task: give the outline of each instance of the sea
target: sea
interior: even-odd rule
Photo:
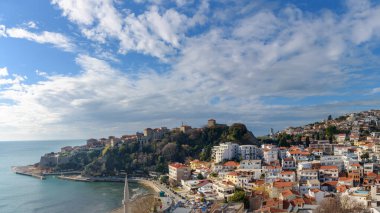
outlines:
[[[18,141],[0,142],[0,213],[105,213],[122,206],[123,193],[124,183],[77,182],[58,179],[54,176],[50,176],[45,180],[40,180],[36,178],[14,174],[11,170],[11,166],[17,166],[30,165],[39,162],[41,156],[46,153],[59,151],[61,147],[81,145],[86,144],[85,140],[67,140],[63,141]],[[150,189],[135,183],[130,183],[129,186],[131,196],[136,193],[147,193]]]

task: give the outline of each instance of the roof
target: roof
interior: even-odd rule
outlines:
[[[293,171],[283,171],[279,174],[286,175],[295,174],[295,172]]]
[[[338,167],[336,166],[322,166],[321,165],[320,170],[338,170]]]
[[[313,188],[309,190],[312,192],[315,193],[322,191],[321,190],[316,188]]]
[[[355,163],[351,164],[351,166],[359,167],[362,166],[358,163]]]
[[[374,172],[370,172],[365,175],[368,177],[377,177],[377,174],[373,173]]]
[[[178,169],[179,168],[185,168],[188,167],[184,164],[180,163],[171,163],[170,166]]]
[[[347,190],[347,186],[343,185],[339,185],[341,186],[337,186],[336,189],[338,192],[345,192]]]
[[[301,205],[306,203],[305,202],[303,198],[297,198],[291,201],[291,203],[295,206]]]
[[[339,181],[353,181],[353,178],[351,177],[339,177]]]
[[[339,181],[327,181],[329,182],[325,182],[321,185],[328,186],[337,186],[338,182]]]
[[[289,190],[286,190],[281,193],[284,198],[286,198],[292,195],[294,195],[294,194],[291,190],[287,189]]]
[[[292,187],[294,183],[292,182],[273,182],[273,187],[279,188]]]
[[[238,167],[240,164],[237,162],[233,161],[229,161],[225,163],[222,165],[227,166]]]
[[[238,176],[238,173],[236,172],[230,172],[226,175],[233,176]]]

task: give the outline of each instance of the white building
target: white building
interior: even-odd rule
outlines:
[[[334,156],[328,155],[330,156],[322,156],[320,160],[321,167],[322,166],[337,166],[340,173],[343,169],[344,171],[344,165],[343,156],[338,156],[332,155]]]
[[[239,147],[239,153],[242,160],[250,160],[259,159],[261,150],[256,146],[254,145],[242,145],[240,146]]]
[[[318,170],[314,169],[303,169],[305,170],[301,170],[297,171],[297,177],[298,181],[316,180],[318,180]]]
[[[278,149],[276,148],[270,148],[272,149],[265,148],[263,151],[263,156],[264,160],[266,163],[270,163],[278,160]]]
[[[222,143],[218,146],[214,146],[212,150],[212,153],[215,163],[217,163],[221,162],[225,160],[230,160],[235,158],[238,157],[239,151],[239,145],[235,143],[227,142],[226,143]]]
[[[256,169],[261,169],[261,160],[242,160],[240,163],[240,164],[238,168],[241,169],[253,170]]]

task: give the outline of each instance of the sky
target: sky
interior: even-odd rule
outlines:
[[[231,124],[237,122],[245,123],[256,136],[268,134],[270,128],[280,130],[289,126],[298,126],[325,119],[330,114],[334,117],[347,113],[380,108],[380,1],[338,0],[283,0],[279,1],[257,0],[253,1],[215,0],[41,0],[37,1],[1,0],[0,5],[0,140],[26,140],[65,139],[116,136],[134,133],[148,127],[177,127],[183,123],[195,127],[206,125],[208,118],[214,118],[219,123]]]

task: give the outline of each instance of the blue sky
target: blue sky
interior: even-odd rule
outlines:
[[[255,135],[266,135],[270,127],[279,130],[290,126],[302,125],[323,119],[330,114],[337,116],[351,112],[379,108],[380,104],[380,42],[380,1],[340,1],[320,0],[258,1],[136,0],[132,1],[110,0],[68,0],[34,1],[2,0],[0,7],[0,140],[57,139],[100,137],[133,133],[147,127],[176,127],[183,122],[196,127],[204,125],[209,118],[214,118],[221,123],[244,122]]]

